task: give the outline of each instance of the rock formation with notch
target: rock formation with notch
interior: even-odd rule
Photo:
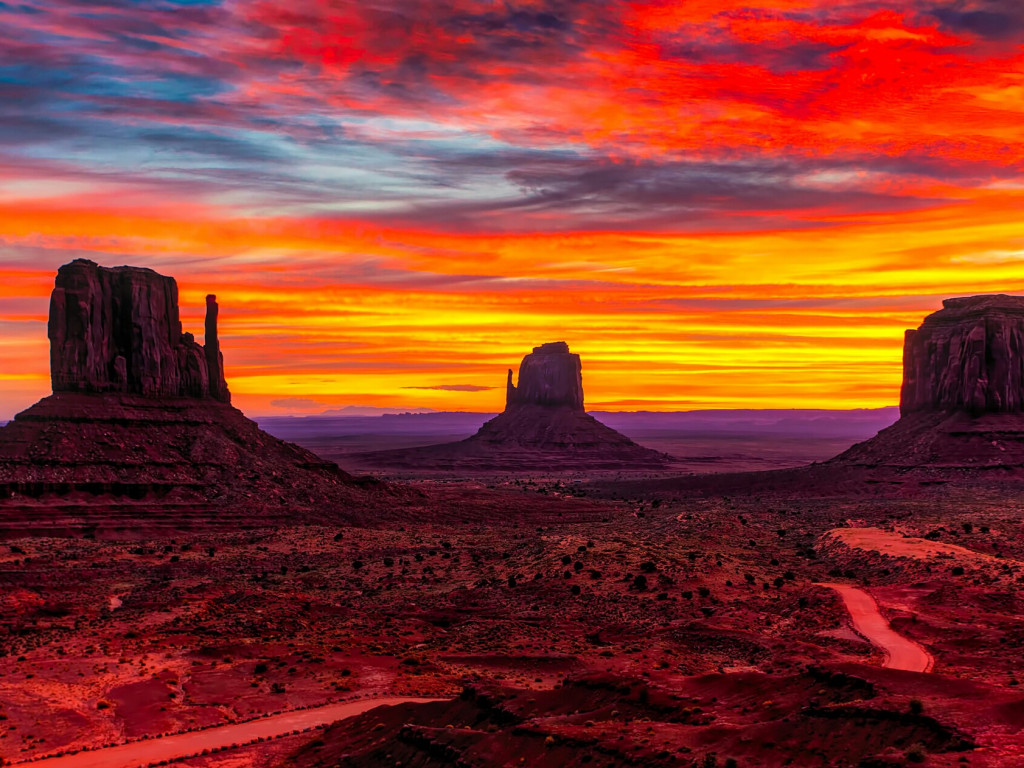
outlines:
[[[150,269],[125,266],[107,269],[85,259],[77,259],[59,269],[50,301],[48,332],[51,345],[51,384],[53,392],[119,393],[155,397],[182,397],[209,398],[230,403],[217,336],[217,297],[207,296],[206,347],[197,343],[192,333],[183,333],[179,316],[177,282]]]
[[[270,436],[231,405],[217,331],[218,307],[215,296],[206,297],[205,347],[181,329],[176,281],[146,268],[127,267],[106,268],[80,258],[60,268],[50,302],[51,377],[53,393],[21,413],[0,430],[0,536],[97,530],[107,535],[144,536],[163,530],[260,527],[281,523],[358,521],[394,488],[379,482],[352,476],[305,449]]]
[[[532,352],[524,357],[519,370],[519,386],[513,385],[513,369],[508,369],[506,410],[518,406],[564,407],[580,413],[584,413],[582,379],[582,367],[579,355],[570,352],[567,343],[560,341],[543,344],[534,348]]]
[[[519,369],[518,384],[513,383],[513,371],[508,370],[505,411],[485,423],[474,436],[458,442],[417,448],[375,452],[358,457],[367,466],[436,470],[471,471],[515,470],[544,471],[602,469],[654,469],[663,467],[672,460],[669,456],[637,444],[621,433],[603,424],[585,412],[580,355],[571,352],[564,341],[541,344],[524,357]]]

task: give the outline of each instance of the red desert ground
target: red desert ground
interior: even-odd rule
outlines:
[[[1019,0],[288,0],[0,0],[0,765],[40,768],[866,768],[1024,767],[1024,10]]]

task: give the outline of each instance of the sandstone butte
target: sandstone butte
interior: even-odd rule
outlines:
[[[380,499],[399,491],[378,481],[354,477],[303,448],[270,436],[231,405],[217,333],[218,305],[212,294],[206,301],[205,346],[181,328],[176,280],[147,269],[127,266],[107,268],[79,258],[59,269],[51,298],[48,327],[53,394],[20,413],[0,431],[0,536],[84,529],[116,534],[148,535],[165,529],[222,527],[232,529],[290,522],[362,520]]]
[[[902,472],[982,471],[993,476],[1024,470],[1024,297],[999,294],[945,299],[942,309],[926,317],[919,328],[905,332],[899,421],[872,439],[851,448],[833,461],[864,466],[896,468]]]
[[[504,411],[482,425],[476,434],[462,441],[417,448],[377,452],[360,457],[367,465],[414,469],[465,471],[538,471],[631,469],[642,470],[663,468],[671,462],[671,457],[639,445],[624,435],[600,422],[585,411],[580,356],[571,352],[565,341],[543,343],[524,357],[520,365],[518,384],[513,384],[513,370],[508,370],[506,405]]]

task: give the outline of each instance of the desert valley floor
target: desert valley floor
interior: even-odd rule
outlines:
[[[0,754],[11,763],[78,751],[76,759],[41,760],[39,766],[138,765],[138,756],[201,753],[180,763],[188,766],[479,765],[885,766],[909,764],[1014,766],[1024,761],[1024,696],[1020,650],[1024,640],[1024,541],[1019,486],[993,480],[962,487],[909,481],[861,485],[856,492],[675,492],[669,479],[647,496],[630,492],[636,485],[610,475],[572,482],[523,476],[418,481],[391,519],[370,527],[304,526],[210,534],[182,531],[127,542],[92,538],[12,538],[0,545],[4,654],[0,659]],[[908,661],[852,619],[841,589],[876,603],[896,638],[921,651],[928,671],[896,669]],[[439,699],[365,712],[325,730],[270,738],[330,721],[313,708],[374,697]],[[201,730],[212,737],[192,747],[150,753],[160,735]],[[308,708],[310,716],[277,726],[265,715]],[[91,750],[136,741],[136,753],[97,752]],[[255,719],[270,729],[217,729]]]

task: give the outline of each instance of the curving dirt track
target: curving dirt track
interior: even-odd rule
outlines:
[[[45,768],[138,768],[162,761],[168,761],[235,744],[244,744],[260,738],[271,739],[287,735],[295,731],[327,724],[357,715],[380,706],[433,701],[437,699],[399,697],[382,697],[340,702],[320,707],[285,713],[248,722],[221,726],[194,732],[174,735],[116,746],[34,761],[30,765]]]
[[[838,592],[850,614],[853,629],[862,636],[885,652],[885,660],[883,666],[894,669],[918,672],[930,672],[934,664],[934,658],[919,644],[902,636],[893,630],[886,619],[881,615],[876,602],[867,592],[852,586],[840,584],[822,584]]]

